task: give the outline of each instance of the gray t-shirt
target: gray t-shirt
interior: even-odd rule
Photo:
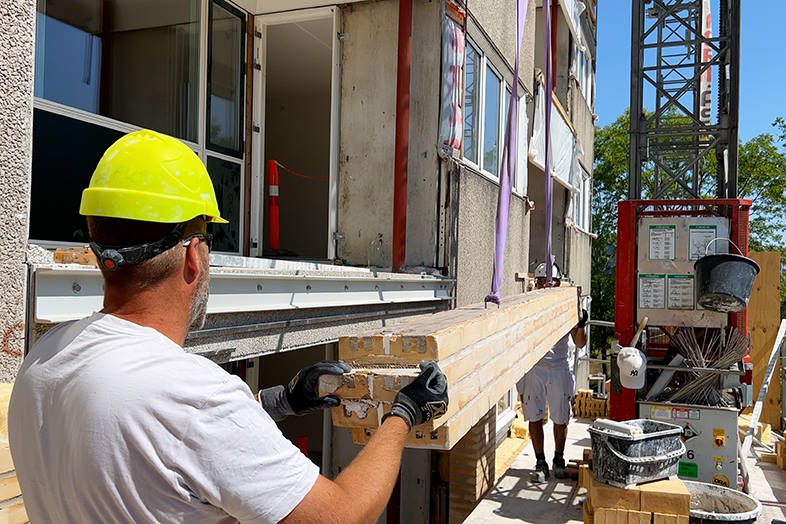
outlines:
[[[11,451],[31,522],[102,522],[275,523],[287,516],[310,491],[318,476],[318,468],[288,441],[256,401],[246,384],[203,357],[188,353],[157,331],[109,315],[97,314],[80,321],[59,326],[45,335],[23,362],[10,400],[9,433]]]

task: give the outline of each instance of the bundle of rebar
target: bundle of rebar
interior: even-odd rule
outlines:
[[[728,370],[743,358],[747,350],[749,343],[748,337],[742,335],[735,328],[729,331],[727,337],[721,329],[708,330],[700,343],[693,328],[679,328],[672,338],[677,349],[685,359],[684,364],[687,368],[712,368],[722,370]],[[688,369],[686,373],[690,376],[690,380],[680,388],[669,398],[669,402],[677,402],[711,406],[729,406],[733,404],[720,392],[721,376],[717,374],[695,372]]]

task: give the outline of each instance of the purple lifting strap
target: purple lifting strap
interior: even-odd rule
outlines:
[[[544,52],[544,72],[546,85],[545,96],[545,144],[544,167],[545,189],[545,210],[546,218],[545,222],[546,250],[546,287],[552,287],[552,195],[551,144],[551,117],[553,82],[551,38],[551,10],[549,0],[543,0],[544,26],[543,38]]]
[[[517,160],[517,129],[519,102],[519,58],[526,19],[528,0],[516,0],[517,8],[517,30],[516,51],[514,65],[514,80],[507,113],[507,121],[505,131],[505,140],[503,149],[495,233],[495,246],[491,292],[485,299],[485,303],[491,302],[500,305],[500,290],[502,279],[505,247],[508,227],[510,201],[511,197],[512,177],[515,172]],[[527,132],[525,128],[522,132]]]

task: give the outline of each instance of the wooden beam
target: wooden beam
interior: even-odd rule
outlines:
[[[762,384],[768,361],[780,324],[780,286],[781,260],[779,252],[752,252],[748,255],[760,266],[760,272],[756,277],[748,308],[748,325],[751,335],[751,358],[753,365],[753,397],[757,398]],[[782,410],[780,394],[781,388],[779,372],[777,368],[771,381],[762,409],[760,421],[779,429]]]

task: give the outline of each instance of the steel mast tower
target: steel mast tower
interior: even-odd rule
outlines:
[[[707,30],[713,19],[709,12],[710,0],[633,0],[632,13],[631,66],[629,199],[658,199],[737,198],[737,155],[739,98],[740,0],[719,0],[718,31]],[[706,158],[714,153],[717,160],[717,173],[706,173]],[[713,83],[717,87],[715,96],[717,105],[714,115],[711,107]]]

